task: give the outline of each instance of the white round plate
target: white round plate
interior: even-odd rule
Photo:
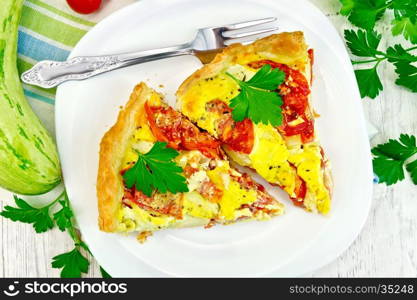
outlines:
[[[165,94],[170,105],[175,105],[174,93],[181,82],[202,64],[192,56],[172,58],[130,67],[80,82],[68,82],[58,88],[56,104],[56,132],[66,186],[83,236],[98,261],[113,277],[166,276],[297,276],[305,274],[333,260],[351,244],[361,230],[370,208],[372,189],[371,159],[361,102],[349,59],[341,39],[323,14],[307,1],[281,0],[142,0],[117,12],[96,26],[80,42],[70,56],[106,54],[173,45],[185,42],[193,38],[197,28],[227,24],[252,19],[275,16],[281,31],[303,30],[309,45],[315,49],[315,79],[312,94],[315,108],[322,116],[317,120],[318,130],[324,148],[333,165],[334,188],[332,213],[326,217],[305,212],[293,206],[285,195],[275,187],[267,189],[286,204],[287,214],[266,222],[249,222],[206,229],[200,228],[168,230],[155,233],[145,244],[139,244],[133,235],[108,234],[99,231],[97,224],[97,204],[95,188],[97,174],[99,143],[103,135],[115,121],[120,107],[125,104],[134,85],[142,80]]]

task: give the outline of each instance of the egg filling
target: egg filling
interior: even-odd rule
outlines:
[[[234,149],[226,143],[223,144],[224,149],[229,156],[239,164],[253,169],[270,183],[277,185],[284,189],[291,198],[304,202],[303,205],[307,210],[318,211],[326,214],[330,208],[330,193],[324,182],[324,176],[322,168],[323,157],[317,142],[301,142],[297,135],[290,132],[285,133],[279,128],[260,123],[253,125],[253,141],[247,140],[251,144],[252,150],[248,153]],[[240,80],[247,81],[257,72],[256,66],[260,66],[265,62],[274,63],[274,59],[284,61],[288,59],[255,54],[242,53],[237,56],[235,63],[214,76],[200,79],[190,86],[180,99],[181,111],[200,127],[204,129],[217,138],[222,139],[226,127],[223,125],[226,113],[232,110],[215,110],[207,104],[212,104],[214,100],[229,105],[231,100],[240,93],[239,85],[225,73],[229,73]],[[301,61],[293,63],[290,67],[285,65],[286,72],[297,75],[300,80],[305,84],[311,80],[311,64]],[[307,126],[311,132],[306,133],[306,139],[314,135],[313,121],[307,121],[304,115],[289,120],[287,127],[298,129]],[[287,80],[281,90],[288,92],[289,87],[300,93],[304,93],[302,97],[308,97],[309,89],[303,89],[290,81],[287,74]],[[306,65],[303,70],[298,67]],[[289,67],[299,68],[298,71]],[[308,191],[303,190],[304,185]],[[286,109],[283,104],[282,110]],[[300,109],[309,109],[301,107]],[[287,133],[292,136],[286,136]],[[304,148],[300,147],[305,144]]]

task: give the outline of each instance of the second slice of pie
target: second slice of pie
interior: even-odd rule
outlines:
[[[101,142],[97,187],[99,214],[99,226],[101,230],[109,232],[138,232],[144,235],[159,229],[198,226],[210,226],[216,224],[228,224],[243,220],[265,220],[283,213],[283,205],[271,197],[262,186],[255,182],[246,174],[241,173],[231,167],[218,141],[194,125],[183,115],[164,103],[163,97],[142,83],[136,86],[127,104],[120,112],[116,123],[104,136]]]
[[[314,123],[315,114],[310,100],[312,77],[313,51],[307,48],[302,32],[285,32],[261,39],[249,45],[233,44],[222,51],[213,61],[191,75],[180,87],[177,93],[179,110],[193,122],[221,141],[223,147],[231,158],[241,165],[251,168],[273,185],[277,185],[286,191],[295,204],[309,211],[315,211],[325,214],[331,209],[331,180],[329,163],[318,140]]]

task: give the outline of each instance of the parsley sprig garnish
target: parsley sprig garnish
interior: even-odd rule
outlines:
[[[41,208],[36,208],[28,204],[28,203],[14,195],[15,203],[17,207],[5,206],[3,211],[0,214],[0,215],[13,221],[18,221],[24,223],[32,224],[33,227],[37,233],[41,233],[45,232],[54,227],[54,222],[50,215],[49,211],[51,207],[55,204],[57,200]]]
[[[417,43],[417,0],[340,0],[342,7],[340,11],[341,14],[347,16],[351,23],[361,28],[369,31],[373,29],[377,21],[383,16],[387,9],[389,9],[393,11],[394,18],[391,23],[392,25],[391,31],[394,36],[402,34],[406,39],[415,44]]]
[[[168,191],[172,193],[187,192],[188,188],[185,177],[180,174],[184,171],[172,160],[180,154],[176,150],[167,147],[167,143],[163,142],[156,142],[153,146],[150,151],[145,154],[138,152],[138,159],[134,166],[129,169],[123,174],[123,178],[127,187],[131,189],[134,185],[137,190],[141,191],[149,197],[151,196],[153,191],[156,190],[162,193],[166,193]]]
[[[409,173],[414,184],[417,184],[417,158],[410,162],[406,162],[417,153],[417,145],[415,136],[405,134],[401,134],[398,140],[391,139],[386,143],[378,145],[372,149],[372,154],[374,155],[373,164],[374,173],[378,176],[380,183],[384,182],[388,185],[391,185],[399,181],[404,179],[404,166]]]
[[[68,278],[74,278],[81,277],[81,273],[87,273],[89,268],[89,261],[83,254],[81,250],[91,253],[87,245],[81,239],[74,225],[73,218],[73,212],[70,206],[67,194],[64,190],[54,201],[42,207],[38,208],[31,205],[19,197],[14,196],[16,207],[9,206],[5,206],[0,215],[11,220],[31,224],[37,233],[42,233],[54,228],[56,225],[60,231],[67,231],[74,242],[74,248],[70,251],[53,257],[51,267],[61,269],[61,277]]]
[[[362,98],[366,97],[375,98],[383,88],[381,81],[378,75],[377,69],[380,63],[387,61],[391,63],[395,66],[395,71],[397,74],[396,84],[403,86],[409,89],[413,92],[417,92],[417,68],[412,64],[417,61],[417,56],[412,54],[411,51],[417,49],[417,46],[405,49],[401,44],[396,44],[387,48],[385,52],[378,49],[381,39],[381,35],[374,31],[355,30],[345,30],[344,34],[347,45],[353,55],[367,59],[351,61],[355,65],[369,63],[375,63],[372,67],[363,69],[355,70],[355,73],[359,87],[360,93]]]
[[[81,273],[88,273],[89,263],[88,259],[84,257],[80,251],[79,247],[75,247],[74,249],[66,253],[61,254],[53,257],[52,267],[61,269],[61,278],[77,278],[81,277]]]
[[[278,87],[285,79],[285,73],[277,68],[274,69],[268,64],[262,67],[250,80],[246,81],[238,79],[229,73],[225,73],[235,80],[239,84],[240,92],[236,97],[231,100],[230,105],[232,109],[232,116],[234,120],[238,122],[248,118],[257,124],[257,123],[270,124],[274,126],[278,126],[282,124],[282,115],[281,106],[283,102],[280,96],[276,91]]]

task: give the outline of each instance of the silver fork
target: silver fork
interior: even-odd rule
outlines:
[[[261,36],[277,30],[277,27],[261,28],[258,26],[275,22],[277,18],[271,17],[267,18],[254,20],[217,27],[210,27],[199,29],[194,40],[190,42],[176,46],[114,55],[92,56],[83,56],[75,57],[64,62],[50,61],[41,61],[29,70],[22,74],[21,78],[23,82],[45,88],[52,88],[66,81],[73,80],[83,80],[93,76],[128,66],[156,60],[166,58],[185,55],[195,55],[205,63],[207,59],[206,55],[217,51],[222,48],[235,42],[240,39],[245,39],[245,43],[252,42]]]

